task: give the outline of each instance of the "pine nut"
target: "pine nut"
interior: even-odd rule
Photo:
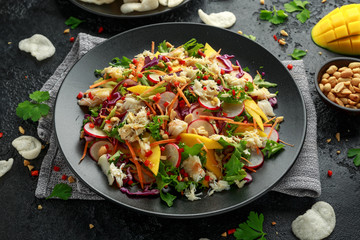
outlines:
[[[283,37],[284,36],[288,37],[288,33],[284,30],[281,30],[280,33]]]
[[[263,5],[265,4],[265,0],[260,0],[260,4]]]

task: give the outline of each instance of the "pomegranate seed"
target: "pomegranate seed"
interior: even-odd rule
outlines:
[[[83,93],[81,92],[79,92],[77,96],[77,99],[81,99],[83,97]]]
[[[227,234],[228,232],[228,236],[229,235],[233,234],[236,230],[237,229],[231,229],[229,230],[228,230]]]
[[[145,153],[145,157],[148,157],[152,155],[154,153],[150,150]]]
[[[205,176],[205,181],[210,181],[210,176],[206,175],[208,176]]]
[[[137,64],[138,62],[139,61],[134,58],[132,61],[134,64]]]
[[[273,35],[274,40],[277,41],[278,41],[278,39],[276,35]]]
[[[170,104],[167,102],[166,102],[163,104],[165,108]]]
[[[31,171],[31,176],[38,176],[39,175],[39,171],[37,170],[33,170],[35,171]]]
[[[60,171],[60,167],[56,166],[55,167],[54,165],[53,170],[57,172]]]
[[[3,133],[1,131],[0,134],[0,138],[3,137]]]
[[[292,64],[288,64],[287,67],[290,71],[291,70],[293,69],[293,65]]]
[[[65,175],[62,175],[61,179],[63,180],[67,180],[67,175],[63,174]]]
[[[71,37],[70,40],[70,42],[74,42],[75,38],[73,37]]]
[[[149,166],[150,165],[150,161],[147,159],[144,163],[145,166]]]
[[[101,25],[98,30],[98,33],[102,33],[104,29]]]
[[[332,170],[328,170],[328,176],[331,177],[333,173]]]
[[[220,80],[219,80],[217,80],[217,84],[219,84],[220,86],[221,82]]]
[[[94,128],[95,127],[94,123],[90,123],[89,126],[90,128]]]
[[[208,80],[209,76],[208,75],[204,75],[203,78],[204,80]]]
[[[132,185],[133,183],[132,179],[131,181],[130,179],[128,182],[128,185]]]
[[[221,74],[224,75],[225,74],[225,70],[223,69],[221,69]]]

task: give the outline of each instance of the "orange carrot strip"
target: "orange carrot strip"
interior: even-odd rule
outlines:
[[[274,123],[271,127],[270,131],[267,137],[269,139],[273,131],[273,130],[279,121],[277,118]]]
[[[192,87],[188,87],[189,92],[194,96],[196,97],[196,95],[192,89],[190,88]]]
[[[148,69],[150,70],[145,70],[141,72],[150,72],[155,73],[159,75],[165,75],[167,74],[163,71],[154,69]]]
[[[90,142],[91,141],[86,141],[84,149],[83,154],[81,158],[79,163],[81,163],[81,161],[85,158],[87,151],[88,146]]]
[[[155,115],[156,115],[156,111],[154,109],[148,102],[144,101],[145,103],[149,108],[151,112]]]
[[[176,139],[169,139],[165,140],[161,140],[156,142],[151,143],[150,146],[151,147],[153,147],[161,144],[174,143],[178,142],[178,140]]]
[[[279,139],[279,143],[280,142],[284,144],[289,146],[294,147],[294,145],[292,144],[287,143]]]
[[[115,81],[117,79],[113,78],[109,78],[111,79],[106,79],[99,82],[88,87],[91,89],[99,86],[111,81]]]
[[[252,164],[250,161],[243,157],[240,158],[242,159],[250,164]]]
[[[151,48],[151,53],[155,54],[154,53],[155,47],[155,43],[156,42],[152,41]]]
[[[180,95],[183,99],[188,107],[191,107],[191,105],[186,97],[183,92],[181,88],[177,88],[177,90]]]
[[[267,123],[275,119],[277,117],[272,117],[274,118],[269,119],[263,123]]]
[[[133,148],[132,147],[130,143],[126,140],[125,141],[125,142],[128,147],[132,157],[132,162],[135,164],[139,178],[139,180],[142,190],[144,187],[144,181],[142,172],[141,167],[138,161],[137,160],[136,155]],[[131,158],[130,159],[131,161]]]
[[[180,94],[179,95],[179,91],[175,96],[174,98],[168,106],[167,108],[169,117],[171,113],[171,109],[172,109],[174,104],[178,98]]]
[[[256,170],[246,166],[243,167],[246,168],[246,169],[251,171],[255,173],[256,171]]]
[[[160,85],[164,83],[166,81],[162,81],[158,83],[152,87],[142,93],[143,94],[144,94],[148,93],[152,91]]]
[[[158,103],[155,103],[155,107],[156,105],[159,110],[161,115],[164,115],[164,113],[162,109],[161,108]],[[162,125],[163,130],[165,130],[165,124],[166,126],[165,120]]]
[[[207,154],[208,152],[208,150],[206,146],[205,147],[205,143],[204,145],[203,142],[197,138],[197,140],[196,138],[197,142],[200,142],[198,143],[203,144],[203,148]]]
[[[117,152],[118,144],[118,140],[116,140],[116,142],[112,152],[112,156],[113,155]]]
[[[219,117],[211,116],[207,116],[201,115],[198,117],[205,119],[211,119],[223,121],[228,121],[232,122],[233,120],[231,119]]]

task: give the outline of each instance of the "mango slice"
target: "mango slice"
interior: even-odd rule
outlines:
[[[150,88],[152,87],[150,86],[137,85],[132,87],[127,88],[127,90],[133,93],[141,94]]]
[[[151,148],[152,153],[147,159],[150,163],[148,167],[153,172],[155,176],[158,174],[160,160],[161,152],[159,145],[158,145]]]
[[[338,53],[352,55],[360,55],[360,4],[348,4],[350,5],[345,5],[340,8],[337,8],[322,18],[313,28],[311,34],[313,41],[318,45],[331,51]]]
[[[187,133],[184,133],[180,134],[181,139],[180,142],[182,142],[191,147],[194,145],[200,143],[196,140],[199,139],[205,145],[207,149],[223,149],[222,145],[220,144],[216,141],[203,136],[200,136],[196,134]]]
[[[264,131],[264,128],[262,119],[266,121],[268,120],[268,119],[264,113],[260,108],[255,101],[249,99],[245,99],[244,102],[246,112],[248,112],[253,118],[262,131]]]
[[[214,173],[217,178],[220,179],[222,176],[221,168],[219,167],[217,162],[215,158],[215,154],[213,149],[208,149],[207,156],[206,154],[207,159],[206,161],[205,168]]]
[[[217,56],[217,51],[215,51],[207,42],[204,47],[205,51],[204,49],[204,53],[208,58],[214,55],[215,53]]]

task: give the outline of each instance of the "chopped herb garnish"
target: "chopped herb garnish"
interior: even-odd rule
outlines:
[[[82,23],[83,22],[85,22],[85,20],[81,20],[77,18],[71,16],[71,17],[68,18],[65,22],[65,24],[71,27],[71,29],[74,29],[78,27],[78,25]]]
[[[260,19],[262,20],[266,20],[274,24],[280,24],[284,22],[288,17],[288,15],[283,11],[285,10],[277,10],[275,9],[277,8],[273,7],[274,10],[273,11],[265,10],[261,10],[260,15]]]
[[[263,214],[258,215],[256,212],[251,211],[246,222],[239,224],[239,226],[236,230],[234,234],[237,240],[254,240],[256,239],[261,240],[265,240],[265,235],[267,234],[263,232],[263,226],[264,218]]]
[[[199,43],[197,43],[196,39],[193,38],[184,44],[183,43],[183,48],[187,51],[189,56],[197,57],[201,57],[198,53],[199,49],[203,48],[204,46],[203,44]]]
[[[258,74],[257,74],[254,79],[254,83],[260,87],[260,88],[263,87],[268,88],[272,87],[276,87],[277,85],[277,84],[265,81],[265,79],[260,76],[262,75]]]
[[[159,52],[162,53],[167,53],[171,50],[167,47],[166,40],[163,41],[163,42],[159,44],[158,49]]]
[[[51,108],[48,105],[41,103],[46,101],[50,98],[49,93],[50,92],[44,91],[36,91],[29,95],[29,96],[33,101],[34,102],[26,101],[19,103],[16,109],[16,115],[25,120],[29,119],[29,118],[34,122],[38,121],[42,116],[46,116]]]
[[[293,59],[298,60],[302,59],[307,53],[306,51],[295,48],[292,54],[289,54]]]
[[[353,161],[354,162],[355,166],[359,167],[360,165],[360,149],[349,149],[347,155],[350,158],[355,157]]]
[[[306,1],[295,0],[293,1],[285,4],[284,7],[286,11],[291,13],[294,12],[301,12],[297,14],[296,17],[301,23],[305,23],[310,17],[310,12],[307,8],[306,10],[306,5],[310,2]]]
[[[264,149],[262,149],[262,153],[268,158],[272,157],[274,155],[282,149],[283,149],[284,145],[276,142],[272,140],[267,140],[266,145]]]
[[[52,197],[57,197],[64,200],[68,200],[69,198],[72,194],[72,187],[64,183],[60,183],[56,185],[55,186],[52,192],[46,199],[48,199]]]
[[[160,134],[160,127],[163,123],[163,119],[158,117],[159,116],[154,116],[152,120],[154,120],[147,125],[147,129],[149,129],[152,137],[156,140],[158,141],[162,139],[161,135]]]
[[[132,61],[126,57],[124,55],[121,60],[117,57],[113,59],[112,60],[109,64],[109,65],[114,67],[118,67],[120,66],[125,68],[129,68],[129,65]]]

